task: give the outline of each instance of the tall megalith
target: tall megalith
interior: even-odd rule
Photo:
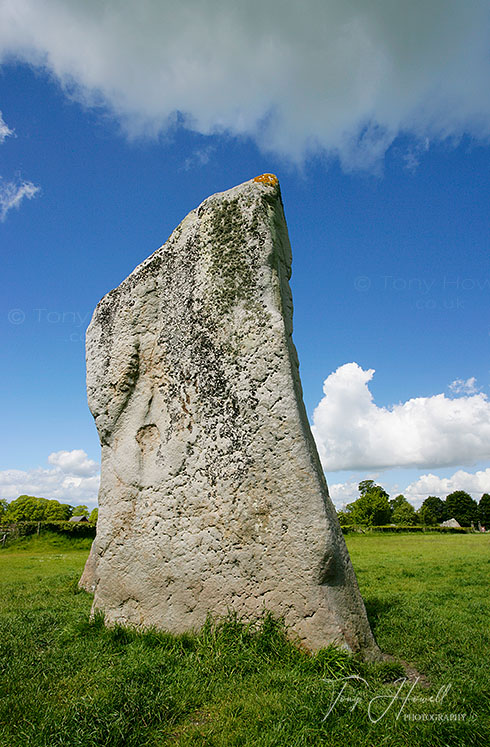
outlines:
[[[252,619],[267,609],[284,618],[291,633],[313,650],[333,642],[372,657],[377,653],[346,546],[332,505],[303,404],[296,351],[292,341],[292,300],[289,285],[291,253],[278,182],[273,175],[264,175],[207,199],[183,220],[165,244],[142,263],[98,304],[87,332],[87,396],[101,441],[102,463],[97,533],[80,585],[94,592],[93,608],[103,611],[106,622],[157,627],[176,632],[200,628],[208,612],[218,616],[231,610]]]

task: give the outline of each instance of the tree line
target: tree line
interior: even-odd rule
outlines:
[[[49,499],[26,495],[22,495],[9,503],[4,499],[0,499],[0,523],[15,523],[23,521],[67,521],[73,516],[86,516],[90,522],[97,522],[98,509],[96,508],[89,513],[87,506],[82,504],[74,507],[68,504],[62,503],[54,499]]]
[[[444,500],[436,496],[428,496],[417,512],[413,505],[401,494],[392,499],[384,489],[372,480],[364,480],[359,483],[360,498],[346,506],[345,510],[338,512],[339,522],[343,525],[383,526],[391,524],[412,526],[419,525],[436,525],[454,517],[463,528],[478,525],[490,528],[490,494],[484,493],[478,503],[465,491],[459,490],[448,494]]]

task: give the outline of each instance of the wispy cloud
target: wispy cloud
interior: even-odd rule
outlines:
[[[9,211],[14,208],[18,209],[24,199],[32,199],[40,192],[40,188],[29,181],[17,181],[5,182],[0,176],[0,220],[4,222]]]
[[[321,152],[338,158],[345,169],[374,168],[400,133],[421,144],[460,137],[464,134],[483,139],[490,137],[489,56],[490,8],[487,0],[431,0],[407,2],[351,0],[305,0],[301,3],[255,0],[244,3],[224,3],[219,0],[173,2],[169,0],[107,1],[100,3],[25,0],[0,4],[0,58],[22,60],[53,73],[69,93],[88,105],[105,103],[130,134],[158,134],[175,125],[177,112],[185,127],[204,134],[219,133],[252,137],[262,149],[299,161],[309,154]],[[406,166],[413,170],[425,149],[419,145],[407,151]]]
[[[466,396],[451,398],[439,393],[431,397],[417,397],[389,407],[376,406],[368,385],[375,373],[373,369],[364,370],[355,362],[342,365],[324,381],[324,396],[314,411],[312,427],[324,468],[329,471],[383,469],[398,467],[434,468],[444,466],[471,464],[490,458],[490,402],[484,393],[477,393],[476,381],[473,377],[461,383],[460,391],[469,392]]]
[[[1,110],[0,113],[0,145],[4,142],[7,137],[13,135],[13,130],[10,129],[7,125],[3,119],[3,116]]]
[[[458,379],[454,380],[449,386],[449,388],[453,393],[458,394],[468,394],[470,395],[478,393],[480,389],[476,384],[476,377],[471,377],[466,380]]]
[[[203,148],[196,149],[191,156],[185,159],[184,163],[183,168],[187,171],[193,168],[204,166],[208,164],[215,149],[213,146],[210,145]]]
[[[18,209],[24,199],[31,199],[40,192],[40,188],[31,182],[17,178],[16,180],[6,181],[0,175],[0,221],[4,222],[9,211],[14,208]],[[1,110],[0,112],[0,144],[3,144],[7,137],[12,136],[14,133],[5,122]]]
[[[415,173],[420,164],[423,154],[429,150],[430,144],[429,138],[425,137],[422,141],[417,141],[410,145],[403,155],[403,160],[405,164],[405,169],[411,173]]]

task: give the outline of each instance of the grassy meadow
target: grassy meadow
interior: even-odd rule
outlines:
[[[319,745],[359,747],[461,746],[490,744],[490,623],[490,536],[472,534],[458,535],[375,534],[346,536],[372,626],[380,647],[395,660],[369,665],[330,646],[313,656],[289,644],[280,623],[267,615],[251,626],[233,618],[207,624],[198,634],[177,636],[152,631],[142,634],[120,628],[106,630],[99,618],[89,623],[90,596],[76,587],[91,540],[43,536],[26,538],[0,550],[0,747],[159,747],[165,745],[292,747]],[[417,682],[404,681],[401,661],[411,664],[423,677]]]

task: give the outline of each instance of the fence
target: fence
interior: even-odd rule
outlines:
[[[466,533],[476,531],[470,527],[458,527],[426,526],[391,525],[383,526],[365,526],[345,525],[341,527],[343,534],[354,533],[404,533],[408,532],[413,533],[425,533],[429,532],[444,533]]]
[[[82,538],[94,538],[96,533],[96,525],[88,522],[50,521],[22,521],[20,522],[4,524],[0,525],[0,540],[4,545],[7,538],[14,538],[37,534],[43,534],[47,532],[59,534],[64,536]]]

